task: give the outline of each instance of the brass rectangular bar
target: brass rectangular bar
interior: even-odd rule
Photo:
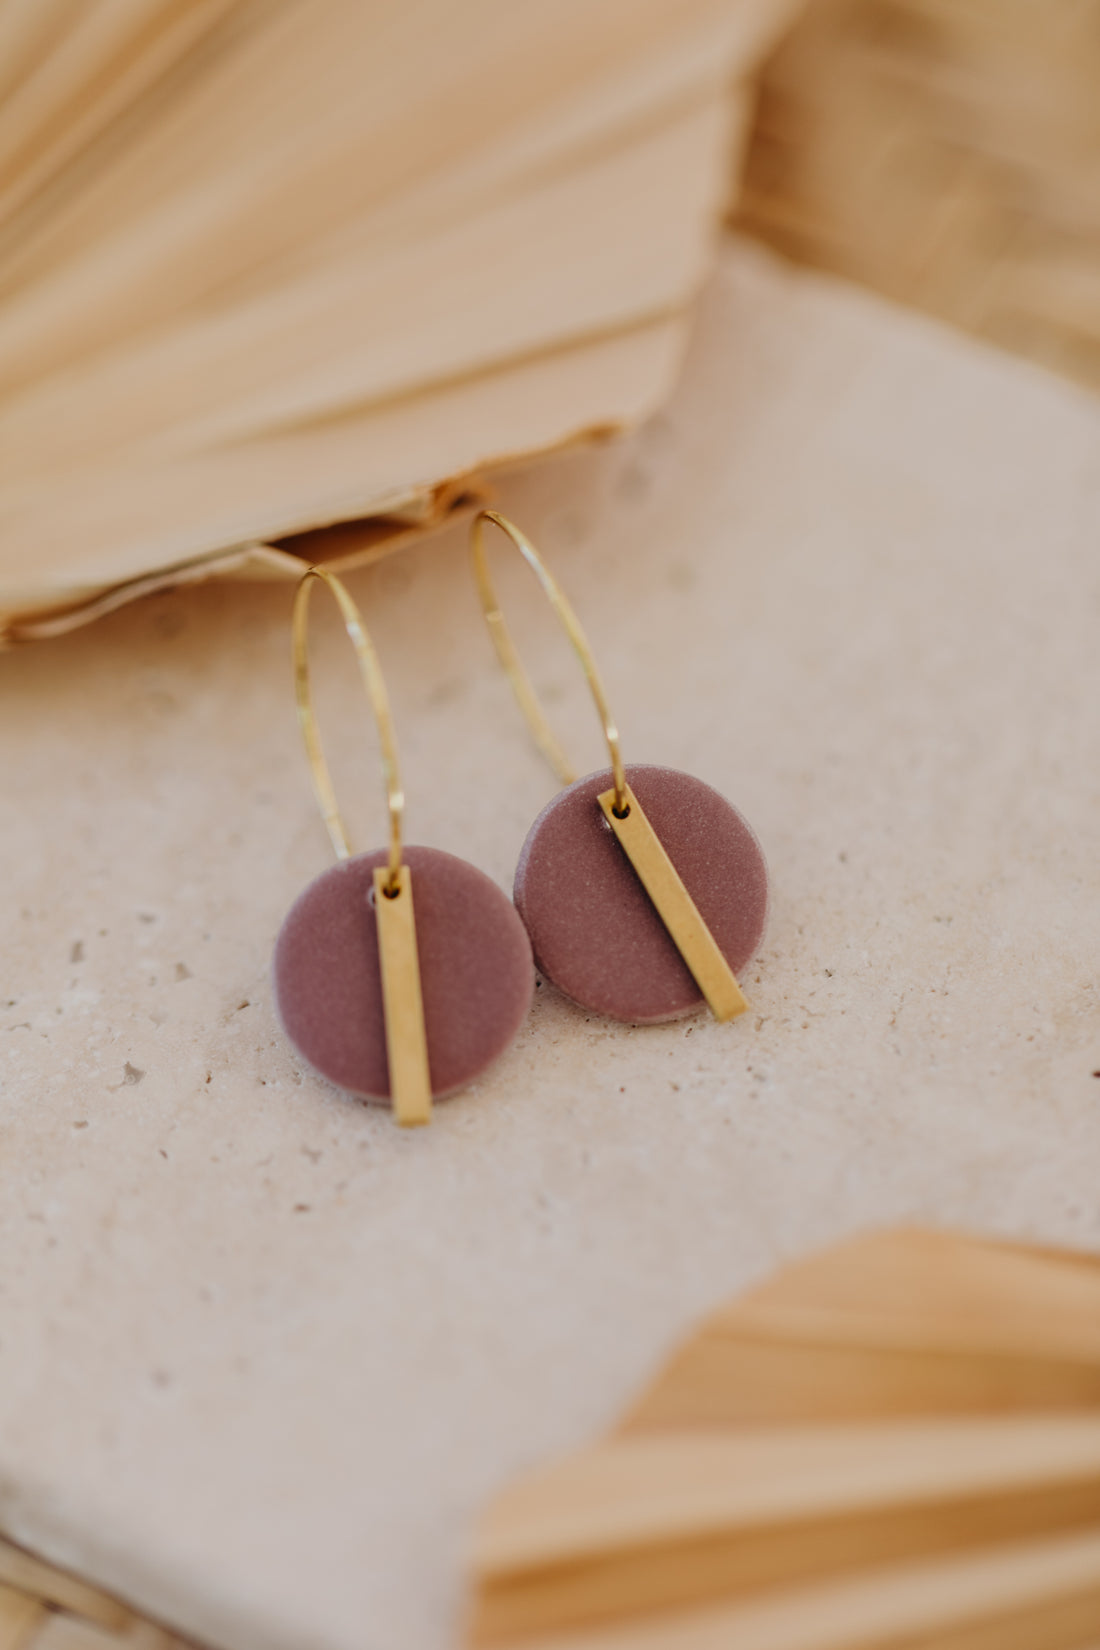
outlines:
[[[385,892],[391,881],[388,866],[375,867],[373,880],[392,1105],[396,1121],[403,1126],[427,1125],[431,1117],[431,1087],[423,1007],[410,867],[401,865],[395,894]]]
[[[603,793],[597,798],[604,814],[717,1020],[726,1021],[745,1011],[749,1006],[733,973],[632,790],[627,785],[625,793],[628,810],[622,819],[615,814],[615,789]]]

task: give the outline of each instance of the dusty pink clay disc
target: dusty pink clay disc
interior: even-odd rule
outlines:
[[[459,858],[433,848],[411,847],[402,856],[410,868],[432,1091],[437,1099],[465,1086],[492,1064],[511,1042],[529,1010],[534,985],[531,947],[513,905],[487,876]],[[285,1032],[299,1054],[332,1083],[366,1099],[385,1101],[390,1097],[376,920],[372,892],[374,867],[386,864],[385,850],[344,860],[315,879],[302,893],[286,917],[276,943],[273,966],[275,1001]]]
[[[514,886],[515,904],[527,928],[538,969],[578,1005],[623,1021],[642,1023],[671,1019],[695,1010],[704,999],[604,816],[596,798],[613,785],[610,769],[583,778],[559,793],[536,819],[520,855]],[[760,944],[767,918],[768,884],[766,865],[757,837],[739,812],[713,788],[687,774],[658,766],[627,766],[627,780],[735,975],[740,975]]]

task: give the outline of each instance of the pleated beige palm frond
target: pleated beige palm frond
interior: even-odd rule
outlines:
[[[736,221],[792,257],[838,272],[1100,389],[1100,0],[814,0],[761,75],[761,97]]]
[[[128,1606],[85,1582],[46,1563],[0,1538],[0,1650],[189,1650],[185,1641],[132,1611]]]
[[[371,0],[0,0],[0,620],[74,613],[156,580],[215,568],[277,576],[299,564],[261,546],[273,538],[359,517],[398,533],[443,519],[472,477],[511,459],[628,426],[659,403],[676,368],[688,310],[728,196],[748,98],[743,79],[794,8],[793,0],[566,0],[554,6]]]
[[[872,1235],[793,1267],[702,1324],[609,1438],[503,1492],[483,1520],[475,1553],[472,1646],[538,1650],[1016,1650],[1093,1649],[1100,1640],[1100,1260],[915,1230]]]

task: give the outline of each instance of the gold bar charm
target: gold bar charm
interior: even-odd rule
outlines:
[[[396,1121],[403,1126],[417,1126],[431,1122],[431,1088],[416,936],[410,867],[402,865],[397,874],[397,892],[387,894],[392,880],[387,866],[375,867],[373,879],[392,1105]]]
[[[627,811],[621,819],[615,812],[615,789],[603,793],[597,798],[605,816],[717,1020],[726,1021],[745,1011],[749,1006],[734,975],[632,790],[625,786]]]

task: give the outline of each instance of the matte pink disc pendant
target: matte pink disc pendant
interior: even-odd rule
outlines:
[[[610,769],[581,779],[559,793],[535,820],[520,855],[514,886],[515,903],[527,929],[538,969],[578,1005],[623,1021],[643,1023],[672,1019],[696,1010],[703,995],[601,811],[597,798],[613,784]],[[767,919],[768,877],[762,849],[752,829],[737,810],[710,786],[688,774],[657,766],[627,766],[626,779],[733,973],[739,975],[759,947]]]
[[[534,982],[531,946],[512,903],[488,877],[467,862],[434,848],[405,848],[402,859],[410,871],[432,1096],[440,1099],[472,1082],[503,1053],[518,1031],[530,1007]],[[273,962],[275,1003],[286,1034],[298,1053],[324,1077],[339,1087],[370,1100],[389,1101],[390,1091],[376,917],[373,905],[373,871],[389,858],[383,850],[346,859],[317,877],[294,903],[278,935]]]

